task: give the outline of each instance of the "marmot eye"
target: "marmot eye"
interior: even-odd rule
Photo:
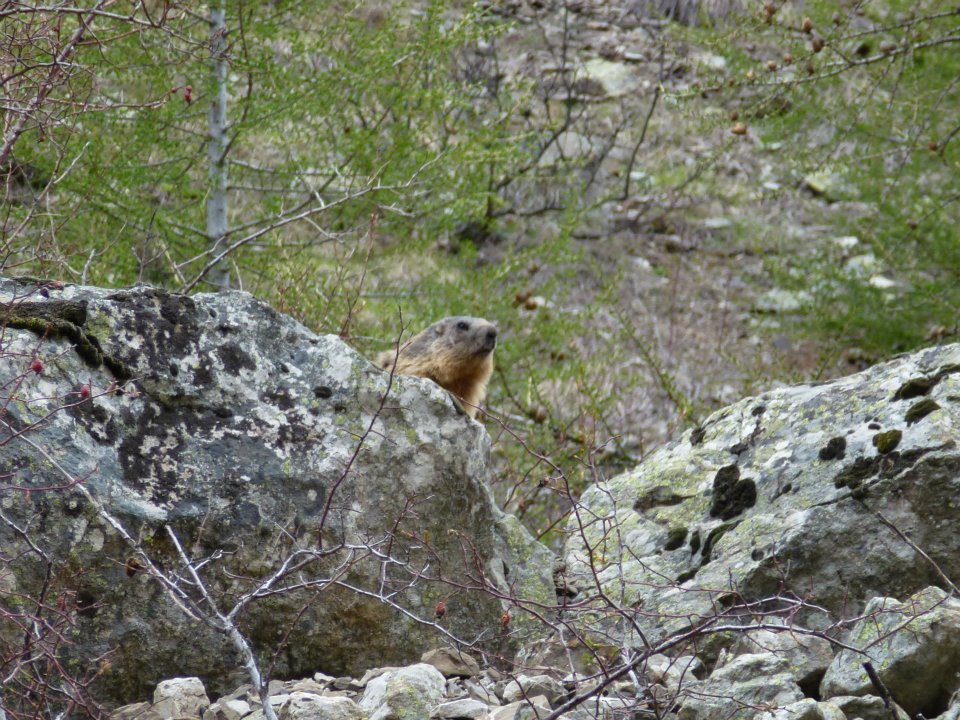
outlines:
[[[469,325],[467,322],[463,321],[459,321],[457,324],[457,328],[462,331],[465,331],[469,329]]]

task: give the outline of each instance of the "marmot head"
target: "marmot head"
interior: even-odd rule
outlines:
[[[493,370],[492,354],[496,346],[497,327],[481,317],[453,316],[436,322],[412,338],[397,351],[386,351],[380,354],[377,362],[383,369],[392,370],[398,374],[419,376],[429,378],[452,393],[466,404],[465,411],[471,417],[476,417],[477,407],[484,400],[487,383]]]
[[[497,327],[483,318],[464,316],[455,316],[443,319],[430,326],[425,334],[437,338],[442,338],[441,344],[458,348],[462,354],[483,357],[492,353],[496,347],[497,333]]]

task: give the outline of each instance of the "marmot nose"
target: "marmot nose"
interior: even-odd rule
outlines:
[[[487,331],[486,335],[485,346],[492,349],[496,346],[497,331],[496,327],[491,326]]]

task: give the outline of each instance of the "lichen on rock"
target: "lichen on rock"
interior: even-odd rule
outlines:
[[[919,561],[913,547],[889,526],[893,525],[929,555],[947,577],[960,577],[960,536],[953,531],[960,488],[960,450],[957,443],[960,407],[956,369],[960,360],[960,345],[947,345],[905,355],[852,376],[822,384],[785,387],[737,403],[714,413],[681,439],[648,455],[637,469],[594,485],[583,493],[579,524],[570,523],[565,551],[566,581],[574,588],[589,588],[595,579],[624,605],[643,608],[635,617],[638,630],[626,642],[652,642],[717,617],[731,603],[765,599],[777,608],[776,598],[804,598],[812,605],[800,609],[796,621],[823,628],[847,613],[856,613],[875,594],[907,596],[938,578],[931,564]],[[684,528],[686,543],[677,545],[677,528]],[[915,378],[936,378],[937,382],[917,383]]]

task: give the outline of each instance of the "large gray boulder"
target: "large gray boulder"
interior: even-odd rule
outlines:
[[[944,586],[943,576],[960,578],[960,533],[956,532],[957,504],[960,492],[960,345],[948,345],[907,354],[852,376],[825,383],[783,387],[721,409],[678,440],[650,454],[637,469],[588,488],[569,527],[570,536],[565,549],[566,580],[589,597],[594,578],[622,608],[640,608],[625,641],[636,647],[703,624],[745,601],[770,600],[754,607],[749,612],[781,610],[795,623],[814,630],[859,612],[872,596],[904,597],[928,585]]]
[[[932,717],[946,710],[951,697],[960,687],[960,600],[935,587],[929,587],[901,602],[892,598],[874,598],[867,605],[864,618],[853,627],[845,639],[850,646],[866,648],[865,654],[844,650],[836,655],[820,685],[823,698],[838,696],[861,696],[877,693],[863,666],[865,660],[872,662],[880,680],[900,706],[912,717],[919,716]]]
[[[139,699],[163,677],[197,675],[218,695],[246,680],[234,645],[198,617],[211,612],[179,555],[171,529],[222,613],[270,576],[296,552],[295,573],[281,577],[234,618],[275,677],[308,675],[319,669],[335,675],[414,660],[445,637],[432,626],[436,602],[446,600],[442,628],[466,643],[499,643],[501,604],[486,593],[471,591],[481,577],[539,602],[553,601],[552,556],[514,520],[497,511],[487,486],[490,442],[484,428],[464,415],[445,391],[426,379],[387,376],[335,336],[319,336],[241,291],[188,297],[142,287],[122,291],[1,281],[0,326],[4,326],[0,380],[9,397],[0,426],[0,463],[7,488],[0,496],[0,547],[18,562],[3,568],[0,603],[38,595],[48,575],[44,555],[53,561],[50,578],[78,610],[64,650],[72,667],[89,667],[92,658],[108,655],[97,685],[100,697],[112,702]],[[146,570],[152,564],[167,575],[175,591],[166,589]],[[25,528],[39,552],[32,551],[13,527]]]

